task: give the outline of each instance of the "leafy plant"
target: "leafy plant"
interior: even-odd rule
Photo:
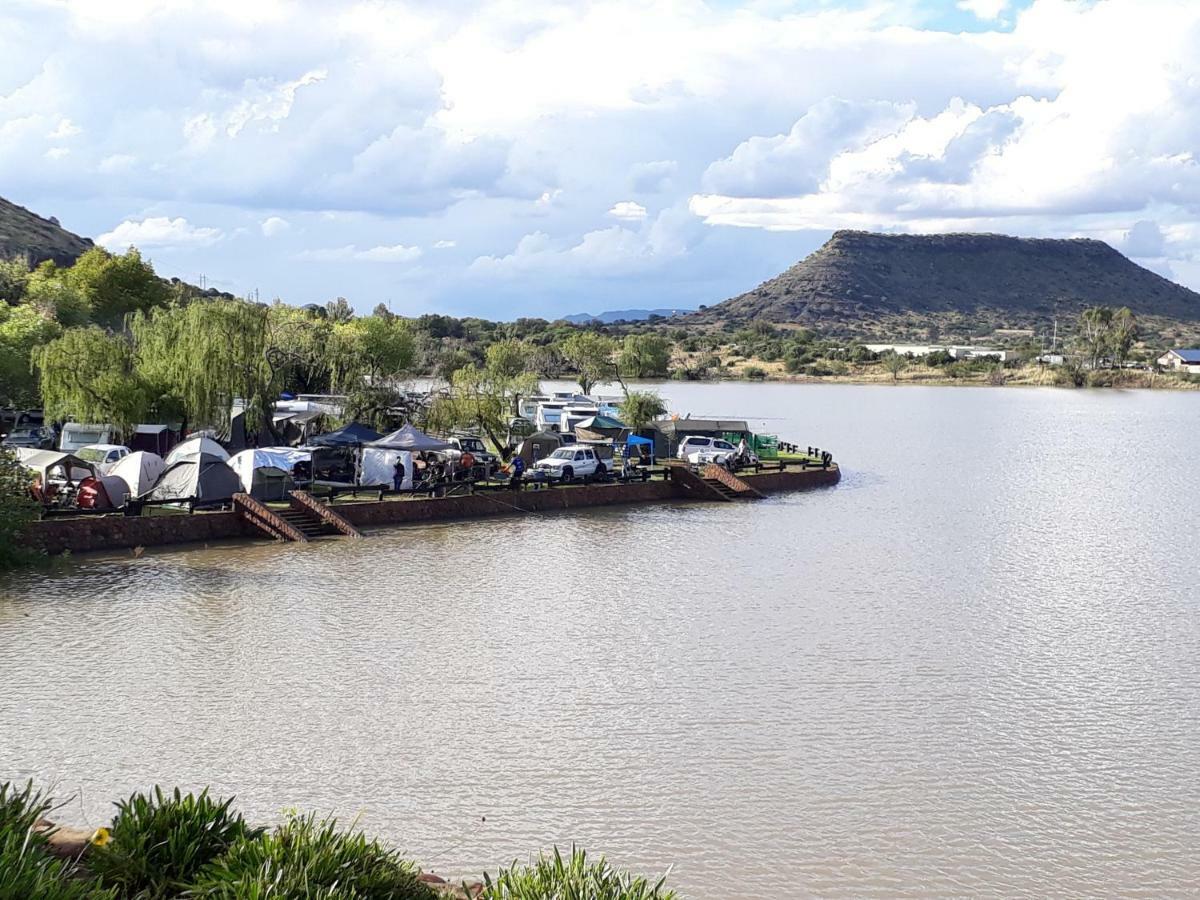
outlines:
[[[188,896],[234,900],[302,897],[316,900],[435,900],[438,894],[418,879],[416,867],[400,858],[398,854],[357,831],[340,831],[334,818],[318,820],[312,815],[294,815],[272,832],[255,835],[233,845],[225,855],[208,865],[193,886]]]
[[[263,830],[249,827],[240,815],[230,811],[232,798],[220,801],[209,796],[207,789],[198,794],[182,794],[177,787],[169,796],[156,786],[151,796],[139,793],[117,804],[118,812],[113,821],[110,841],[90,854],[89,866],[105,885],[119,889],[122,895],[149,898],[169,897],[188,888],[199,871],[239,842],[256,839]]]
[[[0,571],[31,562],[38,554],[25,543],[25,530],[37,515],[37,508],[29,493],[30,473],[19,465],[14,454],[0,447]]]
[[[47,850],[48,833],[35,827],[53,807],[50,800],[40,793],[34,791],[31,782],[20,790],[10,782],[0,783],[0,898],[37,898],[41,900],[115,900],[116,893],[101,888],[91,879],[82,876],[74,862],[55,858]]]
[[[516,864],[499,872],[494,880],[485,873],[484,888],[478,900],[674,900],[676,894],[664,887],[665,877],[653,884],[643,877],[635,876],[613,869],[604,858],[589,862],[585,850],[573,847],[570,857],[565,859],[556,847],[551,855],[541,854],[535,862],[527,866]]]

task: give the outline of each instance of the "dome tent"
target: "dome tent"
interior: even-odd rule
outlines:
[[[166,466],[162,458],[154,453],[146,451],[137,451],[128,455],[118,462],[108,474],[117,477],[124,481],[130,496],[138,497],[150,490],[157,482]]]
[[[168,454],[165,459],[165,463],[168,468],[179,462],[196,459],[203,455],[213,456],[222,461],[229,460],[229,454],[219,443],[208,437],[199,436],[190,438],[175,446]]]
[[[143,499],[151,501],[193,501],[198,505],[229,501],[234,494],[242,491],[242,485],[237,475],[224,460],[214,455],[201,454],[195,458],[176,463],[166,468],[156,485]]]
[[[294,486],[291,473],[296,463],[311,462],[311,452],[285,447],[273,447],[240,451],[229,459],[228,464],[238,477],[243,490],[257,500],[283,500]]]

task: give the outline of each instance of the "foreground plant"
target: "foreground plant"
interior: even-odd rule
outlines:
[[[416,867],[400,858],[397,852],[355,830],[339,830],[335,818],[317,820],[315,816],[294,814],[273,831],[238,842],[226,854],[209,865],[196,881],[188,896],[233,900],[259,900],[300,897],[317,900],[437,900],[437,892],[419,880]]]
[[[36,898],[44,900],[115,900],[116,894],[100,888],[93,880],[83,877],[74,862],[57,859],[47,851],[48,832],[35,828],[52,808],[50,800],[34,790],[29,782],[22,790],[7,782],[0,785],[0,898]]]
[[[665,877],[652,885],[646,878],[614,870],[604,858],[589,863],[585,850],[573,848],[569,858],[565,860],[556,846],[552,855],[542,855],[531,865],[517,865],[501,870],[494,879],[485,874],[483,891],[478,900],[675,900],[676,894],[664,887]]]
[[[181,793],[177,787],[169,796],[156,786],[152,795],[136,794],[117,804],[118,812],[103,842],[98,842],[89,858],[88,867],[100,877],[103,884],[117,889],[124,896],[152,899],[173,896],[189,888],[197,873],[240,841],[256,839],[263,831],[247,825],[241,815],[231,812],[232,798],[222,801],[209,797],[207,789],[197,795]]]

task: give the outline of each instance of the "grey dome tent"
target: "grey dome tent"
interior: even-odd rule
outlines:
[[[214,455],[202,453],[198,457],[179,462],[166,468],[156,484],[142,499],[152,501],[193,501],[198,505],[228,502],[234,494],[242,491],[242,485],[236,473],[224,460]]]

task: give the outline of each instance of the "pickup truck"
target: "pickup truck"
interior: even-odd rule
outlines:
[[[466,435],[449,437],[444,440],[452,446],[449,450],[445,451],[448,457],[457,463],[464,452],[468,452],[474,457],[476,477],[487,478],[499,467],[499,460],[496,455],[486,450],[484,443],[479,437]]]
[[[568,483],[577,478],[603,477],[607,472],[607,468],[594,449],[576,444],[556,449],[549,456],[538,461],[534,467],[535,472],[543,473],[546,477]]]

